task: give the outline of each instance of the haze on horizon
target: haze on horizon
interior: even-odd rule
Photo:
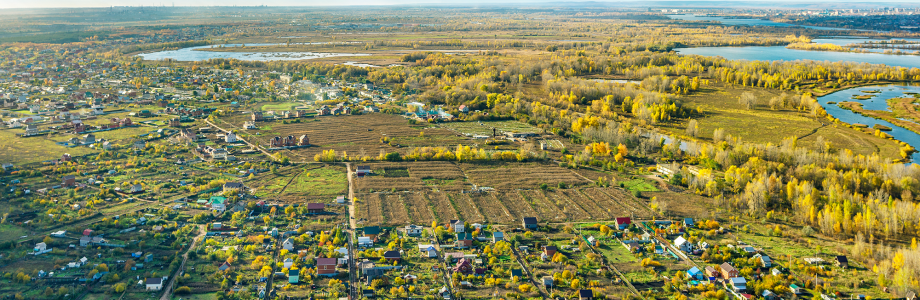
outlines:
[[[0,9],[21,8],[61,8],[84,7],[135,6],[180,6],[184,7],[195,6],[331,6],[389,5],[426,4],[468,4],[472,5],[487,4],[517,4],[538,3],[543,4],[565,2],[594,2],[610,4],[620,3],[629,4],[634,4],[640,1],[618,1],[548,0],[502,0],[498,2],[449,0],[343,0],[334,2],[313,0],[302,1],[296,0],[202,0],[190,2],[158,0],[37,0],[35,1],[0,1]],[[762,6],[780,2],[784,4],[795,3],[825,3],[830,4],[843,2],[868,4],[875,1],[857,0],[810,0],[806,1],[780,0],[767,2],[752,0],[738,0],[729,2],[742,3],[756,3]],[[876,4],[880,6],[891,3],[901,4],[914,2],[909,0],[887,0]],[[687,2],[675,0],[658,0],[653,2]],[[691,1],[694,2],[717,2],[709,0],[705,1]],[[718,3],[725,3],[723,0]]]

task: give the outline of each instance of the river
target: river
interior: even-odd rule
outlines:
[[[920,68],[920,58],[912,55],[892,55],[873,53],[862,53],[801,50],[789,49],[784,46],[750,46],[746,47],[703,47],[674,49],[680,54],[693,54],[707,56],[720,56],[730,60],[747,60],[772,61],[776,60],[787,61],[805,60],[824,61],[845,61],[875,64],[881,64],[911,68]],[[827,42],[832,39],[822,39]]]
[[[279,61],[302,60],[331,57],[362,56],[366,56],[370,54],[354,53],[329,53],[307,52],[226,52],[204,51],[198,50],[214,47],[240,47],[244,44],[226,44],[224,45],[213,45],[184,48],[176,50],[171,50],[139,54],[137,55],[146,60],[152,60],[173,59],[177,61],[201,61],[215,58],[245,60],[246,61]],[[280,44],[245,44],[247,46],[271,46]],[[316,43],[307,43],[310,44],[318,44]]]
[[[905,96],[904,92],[909,92],[920,93],[920,86],[910,86],[889,85],[885,86],[870,86],[854,88],[843,90],[818,98],[818,101],[829,114],[839,119],[843,122],[852,124],[856,123],[868,125],[870,128],[875,125],[878,124],[892,128],[892,131],[885,132],[898,140],[906,143],[917,149],[920,149],[920,135],[909,130],[898,126],[886,121],[865,116],[842,108],[835,104],[829,104],[826,102],[846,102],[846,101],[863,103],[865,109],[889,111],[886,101],[887,99]],[[855,95],[864,95],[867,94],[877,96],[869,100],[862,101],[851,99]],[[920,152],[916,152],[910,156],[913,162],[920,162]],[[882,92],[873,94],[861,91],[877,90]],[[835,145],[844,147],[847,145]]]

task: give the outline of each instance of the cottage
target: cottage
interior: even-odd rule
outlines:
[[[147,278],[145,282],[147,292],[148,291],[158,291],[162,289],[163,283],[163,279],[162,277],[159,277],[155,278]]]
[[[688,241],[682,236],[681,236],[674,240],[674,245],[680,250],[684,252],[691,252],[692,250],[692,244]]]
[[[690,268],[687,272],[688,277],[691,278],[695,279],[700,280],[704,279],[704,275],[702,271],[697,267],[693,266],[695,267]]]
[[[594,298],[593,291],[594,290],[586,289],[583,289],[579,290],[579,300],[590,300]]]
[[[768,256],[764,255],[760,255],[759,258],[762,267],[767,268],[773,267],[772,266],[772,259]]]
[[[208,205],[210,205],[210,210],[215,212],[222,213],[226,210],[226,206],[225,201],[226,203],[227,198],[218,196],[213,196],[208,200]]]
[[[716,269],[711,266],[706,266],[704,269],[705,272],[707,277],[713,278],[718,277],[721,275]]]
[[[295,284],[299,283],[299,270],[295,269],[292,269],[288,271],[288,273],[289,283],[294,284]]]
[[[777,296],[772,291],[768,290],[764,290],[762,294],[762,297],[766,300],[773,300],[777,299]]]
[[[541,281],[544,286],[548,288],[549,288],[553,287],[554,281],[553,277],[551,276],[544,276]]]
[[[322,213],[324,212],[325,204],[323,203],[308,203],[307,206],[308,212],[312,214],[317,214]]]
[[[398,262],[401,258],[401,253],[398,251],[388,251],[384,252],[383,257],[384,259],[390,262],[394,262],[394,261]]]
[[[453,272],[463,274],[472,274],[474,270],[471,262],[467,259],[461,259],[457,264],[452,270]]]
[[[137,193],[142,193],[144,190],[142,185],[140,184],[133,184],[130,189],[130,193],[134,194]]]
[[[739,275],[739,271],[732,266],[726,262],[720,265],[721,272],[723,277],[727,279],[729,278],[738,277]]]
[[[376,242],[377,238],[381,231],[379,226],[368,226],[363,228],[363,236],[366,237],[370,238],[372,241]]]
[[[33,250],[34,252],[39,253],[44,251],[48,248],[47,247],[46,243],[42,242],[36,244]]]
[[[364,165],[360,166],[357,166],[356,170],[356,174],[358,177],[362,177],[368,175],[372,173],[370,166]]]
[[[472,246],[472,234],[463,232],[461,232],[456,234],[456,238],[455,245],[456,248],[468,248]]]
[[[544,254],[549,257],[553,257],[557,252],[558,250],[556,246],[543,246],[543,254]]]
[[[848,268],[848,259],[846,256],[840,255],[835,257],[835,261],[837,266],[843,268]]]
[[[224,137],[225,142],[228,143],[236,143],[238,140],[237,136],[234,133],[230,132],[231,133],[227,133]]]
[[[684,226],[689,227],[693,227],[695,223],[693,218],[685,218],[683,224],[684,222]]]
[[[62,187],[70,187],[75,186],[75,176],[73,175],[67,175],[63,177],[62,183]]]
[[[368,237],[358,237],[358,247],[366,248],[371,247],[373,247],[373,241]]]
[[[732,290],[736,291],[737,292],[745,291],[746,289],[746,279],[742,277],[731,277],[730,280]]]
[[[228,182],[223,185],[223,192],[226,193],[237,193],[241,191],[244,187],[243,183],[237,182]]]
[[[263,116],[261,111],[253,111],[251,115],[251,121],[255,122],[256,121],[261,121],[263,120]]]
[[[434,246],[429,244],[422,244],[418,245],[419,250],[423,257],[432,258],[436,258],[437,256],[437,252]]]
[[[289,251],[293,251],[294,249],[294,247],[293,242],[291,238],[286,238],[282,243],[282,249],[288,250]]]
[[[620,217],[615,219],[618,229],[623,230],[627,228],[631,223],[631,218],[627,217]]]
[[[420,236],[422,232],[423,228],[422,226],[414,225],[408,225],[404,227],[405,231],[408,236]]]
[[[331,277],[336,275],[336,267],[338,262],[336,258],[317,258],[316,261],[317,275],[322,276],[326,276]]]
[[[221,271],[225,271],[229,269],[230,269],[231,265],[229,264],[231,263],[225,262],[223,264],[219,266],[218,270]]]
[[[523,271],[520,269],[511,269],[511,278],[508,280],[514,281],[515,277],[519,278],[517,279],[522,279],[524,275]]]
[[[464,222],[460,220],[450,220],[448,224],[448,228],[452,231],[456,233],[460,233],[464,232],[465,229]]]
[[[789,287],[791,292],[794,294],[799,295],[797,294],[802,294],[803,290],[803,288],[795,284],[791,284]]]
[[[494,231],[496,232],[493,232],[493,242],[497,242],[502,241],[504,240],[504,236],[503,232],[498,231]]]
[[[537,230],[538,226],[537,218],[535,217],[527,217],[523,218],[523,224],[522,226],[526,229],[533,230]]]

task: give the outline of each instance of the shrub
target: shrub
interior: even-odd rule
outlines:
[[[183,286],[178,288],[173,292],[176,294],[189,294],[191,293],[191,289],[187,286]]]

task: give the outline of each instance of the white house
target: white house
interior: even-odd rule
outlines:
[[[373,241],[369,238],[371,237],[358,237],[358,246],[361,247],[373,247]]]
[[[432,258],[436,258],[437,256],[437,252],[433,245],[429,244],[419,244],[418,247],[419,250],[423,256],[423,257]]]
[[[456,233],[461,233],[465,231],[464,222],[461,220],[450,220],[449,225],[449,229]]]
[[[674,245],[679,249],[684,252],[690,252],[692,249],[692,244],[683,237],[681,236],[674,240]]]
[[[163,279],[162,277],[158,277],[156,278],[147,278],[145,282],[146,288],[146,290],[151,291],[158,291],[162,289],[163,285]]]
[[[293,259],[289,258],[286,258],[283,263],[283,267],[289,269],[293,264]]]
[[[131,186],[130,193],[139,193],[143,192],[143,186],[140,184],[136,184]]]
[[[282,249],[288,250],[289,251],[293,251],[293,249],[294,249],[292,240],[289,238],[285,240],[284,240],[282,244]]]
[[[215,159],[226,159],[228,155],[228,153],[226,149],[220,148],[216,148],[212,153],[212,157]]]
[[[46,243],[42,242],[38,243],[37,243],[34,248],[34,252],[39,253],[46,250],[47,248],[47,247]]]
[[[234,143],[238,141],[237,137],[234,133],[230,132],[232,133],[227,133],[225,136],[225,142],[230,143]]]
[[[421,235],[423,228],[422,226],[414,225],[406,225],[405,228],[406,234],[409,236],[417,236]]]
[[[103,108],[104,107],[99,105],[95,105],[93,106],[92,107],[92,114],[97,115],[101,115],[104,113]]]

